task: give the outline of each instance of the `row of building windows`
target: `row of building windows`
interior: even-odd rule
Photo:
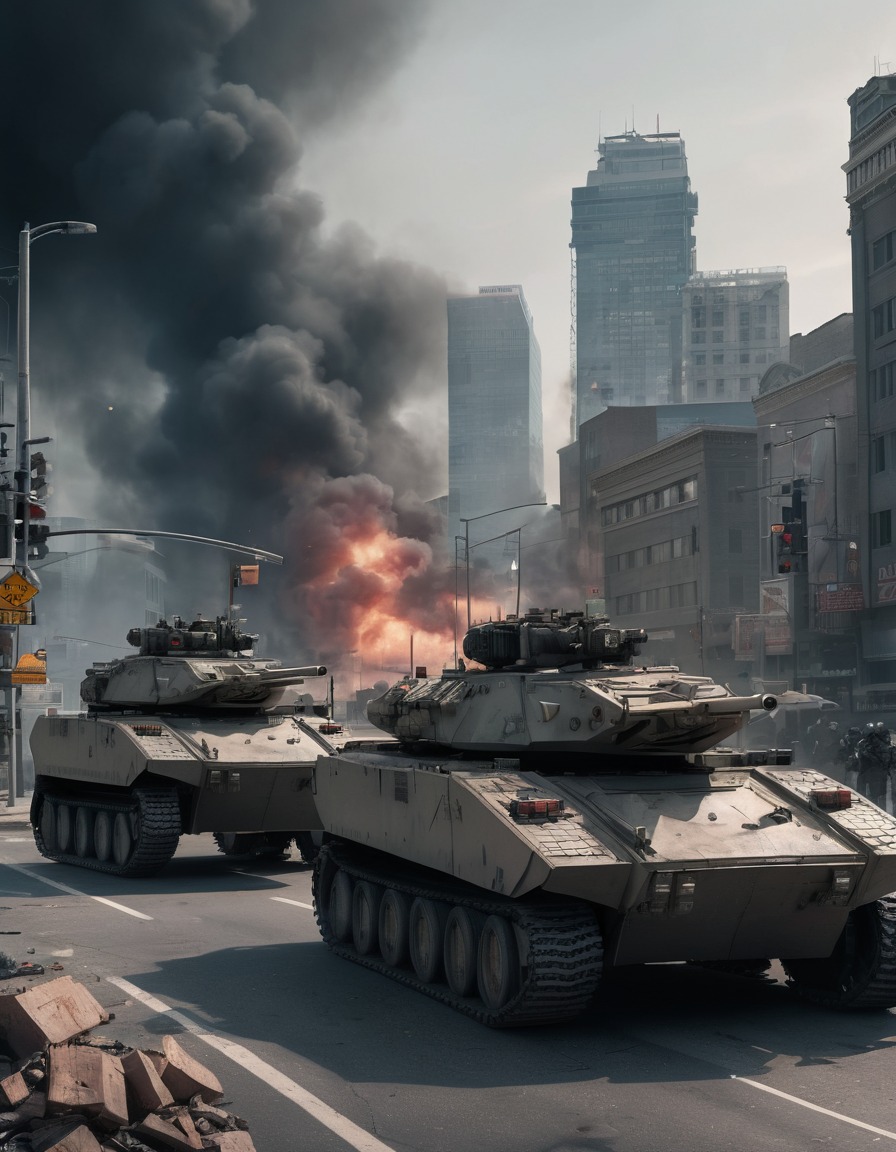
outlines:
[[[605,570],[608,575],[629,569],[638,568],[666,562],[671,560],[694,555],[698,550],[697,529],[694,525],[690,534],[615,555],[608,555],[605,560]]]
[[[896,361],[891,361],[870,372],[870,379],[871,393],[875,400],[881,400],[892,397],[894,393],[894,382],[896,382]]]
[[[697,585],[696,580],[676,585],[660,587],[627,594],[615,598],[615,615],[620,616],[667,609],[693,606],[697,605]]]
[[[697,477],[690,477],[671,485],[642,494],[632,499],[602,508],[602,526],[610,526],[626,520],[697,499]],[[598,495],[596,481],[591,495]]]
[[[872,330],[874,338],[879,338],[893,331],[896,326],[896,296],[883,302],[872,310]]]
[[[733,386],[733,381],[727,381],[724,379],[717,379],[715,382],[715,396],[725,396],[728,391],[727,386],[730,382]],[[751,385],[754,379],[751,377],[740,377],[738,383],[738,389],[741,394],[749,394],[751,390]],[[695,396],[704,398],[708,396],[708,388],[706,380],[697,380],[695,383]]]

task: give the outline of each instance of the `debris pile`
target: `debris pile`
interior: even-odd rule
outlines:
[[[116,1040],[98,1039],[86,1034],[110,1018],[86,988],[65,976],[37,985],[17,995],[0,995],[0,1039],[7,1055],[0,1054],[0,1152],[200,1152],[203,1148],[225,1152],[255,1152],[245,1121],[217,1106],[223,1098],[222,1086],[213,1073],[195,1060],[168,1034],[162,1040],[162,1051],[132,1049]]]

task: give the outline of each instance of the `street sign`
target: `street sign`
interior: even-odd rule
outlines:
[[[27,606],[23,608],[14,608],[4,607],[5,601],[0,601],[0,625],[25,625],[34,623],[32,606]]]
[[[39,590],[19,572],[13,571],[6,576],[0,583],[0,609],[19,609],[36,595]]]

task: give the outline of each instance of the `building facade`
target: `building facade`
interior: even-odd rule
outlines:
[[[451,535],[463,534],[461,519],[474,519],[508,507],[544,501],[544,465],[540,350],[522,288],[518,285],[481,287],[476,295],[455,296],[448,299],[449,486],[448,522]],[[502,531],[500,520],[489,523],[489,536]]]
[[[608,405],[627,406],[661,404],[680,400],[681,290],[695,269],[694,219],[697,212],[697,198],[690,188],[684,142],[679,133],[640,134],[633,131],[600,141],[597,167],[588,173],[586,185],[572,189],[572,236],[576,366],[573,431]]]
[[[851,121],[849,158],[845,166],[852,252],[858,431],[858,482],[867,499],[867,513],[861,524],[860,548],[869,561],[863,572],[866,603],[872,614],[863,624],[864,659],[873,658],[880,703],[888,708],[896,708],[896,76],[876,76],[849,98]]]
[[[678,665],[688,673],[709,675],[728,682],[739,670],[734,658],[733,627],[735,615],[758,610],[757,507],[754,499],[743,499],[755,473],[756,433],[754,429],[714,426],[696,426],[597,473],[593,478],[599,511],[604,565],[604,591],[608,615],[620,627],[645,627],[650,637],[644,653],[649,663]]]
[[[757,393],[760,380],[768,365],[787,359],[789,334],[789,294],[785,267],[702,272],[691,277],[682,289],[682,399],[687,402],[717,402],[748,401]]]

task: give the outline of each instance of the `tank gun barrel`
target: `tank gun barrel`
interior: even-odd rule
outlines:
[[[758,710],[770,711],[777,706],[777,698],[769,694],[758,694],[749,696],[723,696],[687,701],[643,702],[631,699],[628,704],[630,713],[647,714],[680,713],[683,709],[710,715],[721,715]]]
[[[259,675],[263,682],[270,685],[289,684],[301,679],[323,676],[327,674],[327,667],[314,665],[289,668],[271,668],[262,670]]]

